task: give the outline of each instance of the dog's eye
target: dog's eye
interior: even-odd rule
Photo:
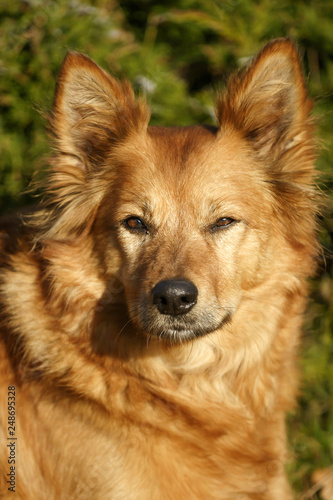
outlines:
[[[126,218],[123,224],[126,229],[137,232],[144,232],[148,233],[148,229],[144,222],[138,217],[133,216]]]
[[[216,223],[212,226],[211,231],[213,232],[220,229],[226,228],[230,226],[237,221],[234,219],[230,217],[223,217],[219,219],[218,219]]]

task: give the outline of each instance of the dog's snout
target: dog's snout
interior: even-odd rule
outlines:
[[[175,316],[185,314],[190,311],[197,302],[198,290],[196,286],[189,280],[172,279],[161,281],[153,288],[152,293],[153,303],[161,314],[171,315]]]

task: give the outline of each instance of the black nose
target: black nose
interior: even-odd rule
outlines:
[[[155,285],[152,291],[153,302],[161,314],[171,315],[175,316],[185,314],[190,311],[197,301],[198,293],[197,287],[191,282],[187,280],[175,279],[161,281]]]

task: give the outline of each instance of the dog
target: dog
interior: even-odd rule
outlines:
[[[57,83],[54,104],[49,120],[53,135],[53,152],[44,186],[45,195],[39,207],[29,214],[3,223],[1,236],[1,323],[0,346],[1,412],[0,499],[31,500],[287,500],[294,497],[284,469],[288,454],[285,427],[285,413],[294,407],[298,384],[297,353],[307,293],[307,278],[315,272],[318,250],[316,221],[319,204],[315,186],[315,145],[311,107],[297,51],[290,39],[279,39],[269,42],[244,70],[230,78],[226,92],[216,95],[217,126],[161,127],[148,125],[151,114],[143,97],[136,98],[129,82],[116,80],[82,53],[71,52],[65,57]]]

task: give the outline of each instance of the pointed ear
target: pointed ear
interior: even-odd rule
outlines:
[[[222,129],[230,125],[241,131],[246,138],[250,141],[260,156],[266,156],[270,153],[270,158],[274,161],[286,151],[305,139],[304,134],[307,124],[309,113],[312,107],[311,102],[308,98],[301,67],[296,48],[289,39],[279,39],[267,44],[244,72],[230,79],[227,95],[218,100],[216,111],[218,121]]]
[[[149,114],[145,102],[135,99],[134,93],[128,81],[120,82],[114,79],[86,56],[80,53],[70,52],[64,60],[57,83],[55,99],[53,110],[50,120],[52,129],[56,140],[56,148],[59,154],[66,155],[66,163],[86,169],[104,162],[113,144],[126,138],[129,134],[146,128],[149,120]]]

